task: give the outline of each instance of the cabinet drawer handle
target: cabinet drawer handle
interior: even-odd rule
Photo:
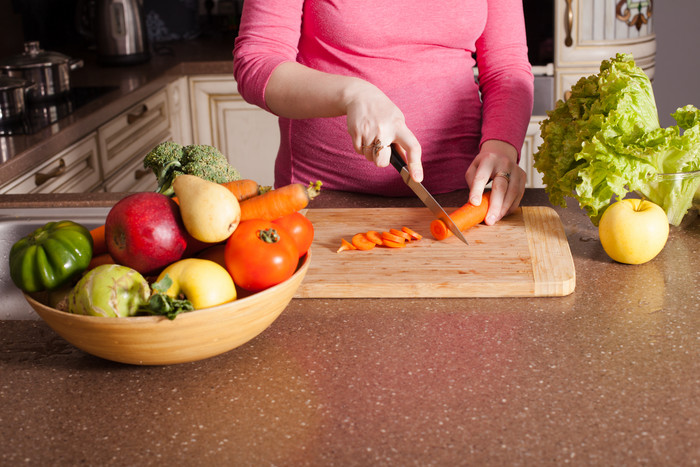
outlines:
[[[65,173],[67,169],[64,159],[60,159],[58,167],[55,168],[49,172],[45,173],[35,173],[35,182],[36,186],[40,186],[48,181],[53,178],[59,177]]]
[[[130,125],[144,117],[147,113],[148,111],[148,107],[145,103],[141,107],[134,112],[128,114],[127,117],[127,123]]]
[[[573,25],[573,15],[572,0],[566,0],[566,5],[567,3],[565,14],[566,18],[565,19],[565,27],[566,33],[565,42],[565,46],[570,47],[573,45],[572,33]]]
[[[142,178],[152,172],[150,171],[152,170],[144,169],[137,169],[135,172],[135,179],[138,180],[142,179]]]

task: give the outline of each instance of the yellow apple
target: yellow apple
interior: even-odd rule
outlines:
[[[669,226],[667,215],[661,207],[647,200],[633,199],[624,199],[614,203],[606,209],[601,218],[599,225],[599,235],[602,246],[610,258],[620,263],[633,264],[641,264],[649,261],[655,257],[664,247],[668,238]]]

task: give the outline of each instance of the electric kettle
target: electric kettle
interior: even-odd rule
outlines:
[[[78,7],[81,13],[81,23],[87,27],[81,28],[81,32],[92,37],[96,42],[99,63],[103,65],[132,65],[147,62],[150,58],[147,32],[143,9],[143,0],[81,0]]]

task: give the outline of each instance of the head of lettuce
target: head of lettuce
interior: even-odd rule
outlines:
[[[691,105],[680,108],[672,115],[676,122],[675,126],[661,129],[651,83],[644,71],[636,66],[630,54],[618,54],[612,59],[603,61],[598,74],[582,78],[572,87],[570,97],[565,101],[560,100],[541,124],[542,143],[534,155],[534,166],[543,176],[546,191],[552,204],[566,207],[565,196],[575,198],[596,226],[611,201],[624,198],[629,192],[635,192],[658,204],[666,211],[670,224],[678,226],[692,204],[693,197],[700,184],[700,177],[681,179],[674,183],[656,182],[656,174],[696,171],[700,169],[700,111]]]

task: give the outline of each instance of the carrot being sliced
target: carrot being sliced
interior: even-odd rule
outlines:
[[[351,241],[354,246],[359,250],[363,250],[364,251],[369,250],[375,247],[376,243],[368,239],[364,233],[358,233],[353,236]]]
[[[420,234],[408,227],[404,226],[400,229],[410,236],[412,240],[420,240],[424,237]]]
[[[366,237],[371,241],[377,245],[383,245],[383,241],[380,233],[376,231],[372,230],[365,233]]]
[[[450,214],[450,216],[460,231],[464,231],[480,223],[484,220],[488,210],[490,191],[484,193],[482,197],[482,201],[480,205],[476,206],[468,202]],[[438,240],[444,240],[453,234],[442,220],[434,219],[430,225],[430,229],[433,236]]]

